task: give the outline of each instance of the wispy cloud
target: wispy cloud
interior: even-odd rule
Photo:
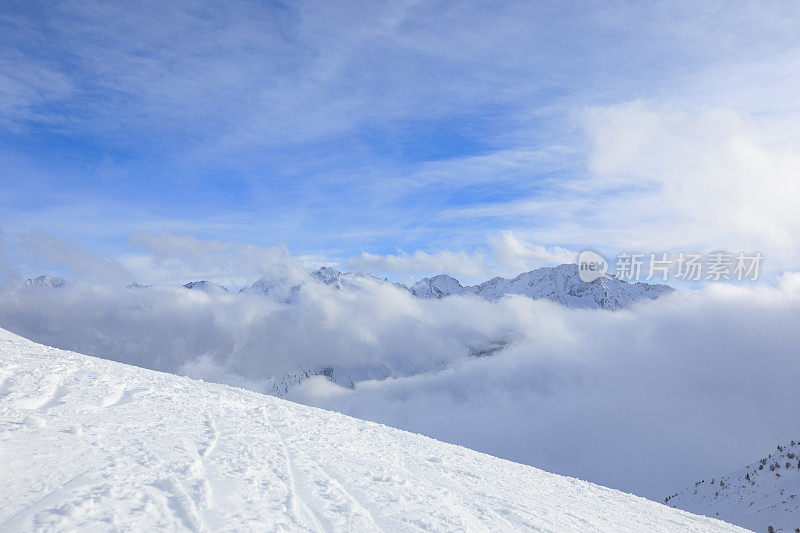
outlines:
[[[400,251],[396,254],[378,255],[365,252],[348,262],[353,269],[405,275],[410,274],[418,275],[423,274],[450,273],[472,277],[485,274],[491,271],[483,254],[479,252],[471,254],[463,252],[442,251],[432,252],[418,250],[410,254]]]
[[[160,234],[142,233],[132,236],[130,242],[140,253],[125,254],[120,260],[136,272],[139,279],[147,282],[174,283],[181,280],[190,281],[198,279],[205,279],[238,285],[246,285],[261,277],[268,277],[272,279],[298,279],[303,275],[304,267],[302,262],[292,257],[284,246],[265,247],[233,241],[212,241],[164,232]]]
[[[497,236],[493,236],[489,241],[492,247],[495,261],[508,270],[516,269],[520,271],[528,270],[533,266],[539,266],[543,264],[565,264],[577,262],[576,252],[557,246],[545,246],[538,244],[526,243],[509,231],[503,231]]]
[[[499,275],[512,276],[546,265],[556,265],[576,262],[577,253],[558,246],[546,246],[525,241],[511,231],[502,231],[487,238],[486,245],[471,253],[446,250],[431,251],[417,250],[412,253],[407,253],[401,250],[394,254],[378,255],[365,252],[347,261],[350,268],[401,276],[408,281],[427,276],[443,273],[458,277],[462,281],[483,281],[487,278]]]
[[[5,235],[0,232],[0,272],[4,273],[7,281],[12,280],[20,276],[19,268],[33,265],[45,266],[50,272],[70,272],[74,280],[99,284],[121,285],[131,279],[131,274],[119,261],[88,251],[65,240],[45,234],[25,234]],[[38,275],[41,271],[29,274]]]
[[[71,1],[40,7],[9,3],[0,10],[3,106],[0,204],[4,226],[11,233],[57,232],[80,246],[108,255],[132,233],[169,231],[209,239],[235,239],[268,247],[284,241],[295,252],[342,262],[363,252],[384,257],[399,249],[473,254],[493,234],[508,230],[530,242],[573,249],[587,245],[607,249],[672,246],[668,232],[686,237],[680,244],[751,247],[760,242],[780,264],[791,264],[795,221],[785,207],[796,195],[792,182],[797,141],[797,80],[788,73],[800,61],[797,5],[789,2],[745,2],[733,10],[712,2],[580,6],[555,2],[461,3],[458,9],[408,1],[367,7],[358,2],[330,6],[315,2],[280,4],[174,2],[164,6],[141,1],[122,4]],[[764,177],[769,181],[749,200],[741,200],[743,182]],[[683,201],[689,193],[713,199],[714,207]],[[85,214],[80,218],[63,215],[78,210]],[[764,197],[779,188],[784,194]]]

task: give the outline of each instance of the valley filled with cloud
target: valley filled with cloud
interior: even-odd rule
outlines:
[[[786,275],[774,286],[711,285],[699,291],[682,290],[620,310],[576,309],[512,294],[494,302],[472,295],[423,300],[391,284],[368,278],[338,289],[298,270],[295,281],[303,286],[290,303],[283,293],[227,292],[170,286],[127,288],[79,283],[62,289],[6,284],[1,292],[0,326],[46,344],[149,368],[246,388],[384,423],[517,461],[655,498],[704,475],[744,461],[795,433],[793,409],[800,343],[790,332],[800,321],[800,283],[796,275]],[[275,271],[290,272],[279,262]]]
[[[64,0],[56,2],[8,2],[0,7],[0,331],[0,383],[0,447],[23,434],[62,443],[65,405],[88,405],[80,386],[121,391],[98,402],[117,409],[140,391],[96,376],[106,361],[74,379],[40,373],[33,353],[53,356],[41,368],[57,368],[71,358],[13,337],[140,367],[114,373],[117,379],[152,380],[143,368],[247,390],[232,393],[227,418],[241,398],[271,395],[242,419],[255,428],[288,399],[295,415],[312,406],[438,439],[550,472],[572,476],[749,527],[800,527],[800,463],[793,463],[800,422],[796,410],[800,360],[800,91],[800,7],[797,2],[477,2],[208,2],[201,0],[106,2]],[[169,502],[187,501],[171,481],[156,480],[165,518],[194,530],[209,494],[201,482],[192,507],[174,513]],[[31,486],[21,469],[19,486],[0,488],[0,530],[8,525],[3,506],[37,523],[42,494],[14,497]],[[299,493],[291,492],[277,523],[326,530]],[[296,490],[295,451],[275,426],[269,432],[286,490]],[[653,268],[625,272],[625,259],[671,258],[662,279]],[[703,258],[703,276],[681,276],[686,255]],[[147,409],[168,409],[170,394],[152,389]],[[210,398],[224,387],[193,383],[194,398]],[[110,427],[124,427],[123,409],[102,411]],[[752,276],[735,276],[745,256],[759,259]],[[713,257],[728,261],[726,275],[709,276]],[[593,279],[583,279],[583,252],[591,252]],[[208,417],[196,434],[222,434]],[[250,442],[237,442],[230,453],[248,453]]]

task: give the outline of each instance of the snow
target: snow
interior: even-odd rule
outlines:
[[[666,499],[668,505],[696,513],[719,518],[759,531],[766,531],[771,524],[777,531],[793,531],[800,526],[800,443],[792,441],[733,474],[697,481],[693,486],[673,494]]]
[[[60,278],[52,277],[46,274],[35,278],[26,280],[26,285],[30,287],[45,288],[63,288],[67,286],[66,281]]]
[[[184,284],[183,287],[190,289],[200,290],[208,292],[228,292],[228,290],[223,286],[219,284],[204,280],[199,281],[194,281]]]
[[[469,289],[462,286],[460,282],[451,276],[442,274],[430,278],[426,278],[412,285],[409,289],[413,295],[422,298],[441,298],[449,295],[469,293]]]
[[[474,294],[489,300],[496,300],[511,294],[521,295],[536,299],[544,299],[573,308],[587,308],[618,309],[627,307],[641,300],[653,299],[673,291],[671,287],[662,284],[632,283],[612,277],[604,277],[589,283],[583,282],[578,275],[577,264],[564,264],[556,267],[545,267],[523,273],[511,280],[499,277],[475,286],[462,286],[458,280],[448,275],[440,275],[419,281],[410,288],[412,294],[421,298],[440,298],[451,295]]]
[[[304,287],[308,288],[308,283],[320,283],[334,288],[338,290],[345,289],[351,291],[357,291],[361,289],[362,284],[372,282],[385,283],[387,282],[371,274],[349,272],[345,273],[340,272],[328,266],[324,266],[301,277],[278,276],[271,278],[260,278],[250,286],[244,288],[239,292],[265,295],[278,302],[290,304],[296,303]]]
[[[265,295],[280,303],[297,303],[299,296],[309,282],[322,284],[338,289],[357,291],[366,283],[383,283],[408,291],[416,297],[424,299],[438,299],[453,295],[476,295],[493,302],[507,295],[521,295],[536,299],[545,299],[572,308],[622,309],[642,300],[651,300],[674,291],[671,287],[662,284],[632,283],[608,276],[587,283],[580,280],[576,264],[565,264],[554,267],[544,267],[523,273],[512,279],[497,277],[478,285],[464,286],[454,277],[444,274],[422,279],[409,287],[399,283],[391,283],[372,274],[352,272],[342,273],[327,265],[302,276],[290,276],[262,277],[249,286],[242,288],[239,292]],[[64,280],[43,275],[38,278],[26,280],[27,286],[60,288],[67,285]],[[203,280],[186,283],[183,287],[212,293],[229,291],[223,286],[210,281]],[[149,286],[132,283],[127,288],[143,288]]]
[[[544,299],[572,308],[623,309],[641,300],[651,300],[674,291],[671,287],[662,284],[632,283],[612,277],[606,277],[587,283],[580,280],[576,264],[566,264],[553,267],[544,267],[523,273],[513,279],[497,277],[478,285],[464,286],[454,277],[444,274],[422,279],[408,287],[398,283],[393,284],[372,274],[350,272],[342,273],[326,265],[313,272],[305,279],[262,278],[242,291],[268,295],[277,301],[294,304],[309,279],[339,289],[359,290],[365,283],[373,282],[390,284],[408,291],[416,297],[424,299],[438,299],[453,295],[475,295],[488,300],[495,301],[507,295],[521,295],[536,299]]]
[[[402,431],[223,385],[211,384],[42,346],[0,329],[0,459],[4,469],[0,481],[0,531],[38,530],[155,529],[188,530],[392,530],[687,531],[734,531],[739,529],[719,521],[675,510],[664,505],[590,483],[564,477]]]

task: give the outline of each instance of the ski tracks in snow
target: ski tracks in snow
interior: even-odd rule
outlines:
[[[487,530],[732,531],[734,527],[591,484],[551,474],[383,426],[225,386],[209,384],[40,346],[0,330],[0,531],[151,530],[221,531],[244,530],[274,531]]]
[[[315,531],[382,531],[371,514],[346,488],[342,482],[329,474],[318,461],[313,460],[309,455],[293,444],[287,432],[289,428],[286,423],[290,415],[284,406],[272,406],[268,409],[261,409],[262,415],[279,442],[286,463],[286,477],[290,491],[290,507],[304,529]]]

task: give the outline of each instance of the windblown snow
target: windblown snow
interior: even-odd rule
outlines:
[[[601,486],[553,474],[399,430],[227,386],[206,383],[42,346],[0,329],[0,531],[117,529],[234,530],[432,530],[643,531],[732,531],[738,528]]]

